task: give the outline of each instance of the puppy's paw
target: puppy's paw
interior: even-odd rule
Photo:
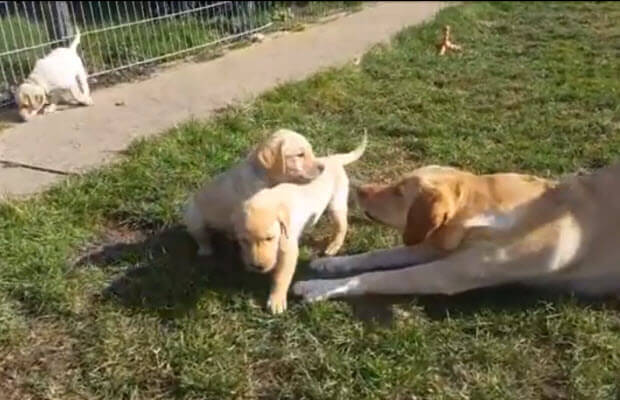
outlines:
[[[287,298],[286,293],[282,294],[278,294],[272,293],[269,297],[267,304],[267,307],[273,315],[282,313],[286,310],[287,306]]]
[[[86,106],[90,106],[94,105],[94,99],[93,101],[92,97],[88,97],[87,100],[86,98],[83,104]]]
[[[49,114],[53,113],[57,111],[57,107],[56,104],[52,103],[53,104],[49,104],[43,108],[43,114]]]
[[[325,255],[329,256],[333,256],[338,253],[338,252],[342,246],[342,242],[340,241],[334,241],[329,244],[324,252]]]

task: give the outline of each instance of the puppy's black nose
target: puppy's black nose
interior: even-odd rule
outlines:
[[[317,168],[320,174],[321,173],[324,171],[325,167],[323,164],[319,164]]]

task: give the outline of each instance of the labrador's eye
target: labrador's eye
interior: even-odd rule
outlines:
[[[273,241],[275,238],[274,236],[269,236],[271,237],[267,237],[265,240],[269,242]]]
[[[305,154],[306,153],[302,152],[296,155],[298,156],[295,157],[303,158]]]

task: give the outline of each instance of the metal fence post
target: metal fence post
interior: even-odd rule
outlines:
[[[48,24],[47,28],[49,33],[50,38],[57,39],[68,37],[72,37],[74,34],[74,30],[69,9],[69,5],[67,1],[52,1],[49,8],[51,13],[50,18],[51,24]]]

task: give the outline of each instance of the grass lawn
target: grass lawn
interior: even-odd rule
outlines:
[[[229,399],[565,399],[616,399],[620,394],[620,315],[613,301],[586,302],[570,297],[552,297],[511,288],[479,291],[455,297],[387,298],[306,305],[290,298],[288,313],[274,318],[264,310],[268,279],[240,271],[233,251],[225,245],[218,260],[195,260],[193,243],[177,227],[180,205],[201,180],[230,166],[261,138],[278,127],[289,127],[307,135],[319,153],[349,150],[357,144],[365,127],[371,136],[366,155],[348,169],[356,179],[385,180],[427,163],[449,164],[478,172],[521,171],[550,176],[607,165],[620,156],[620,3],[498,3],[474,3],[442,11],[435,22],[400,33],[389,46],[374,47],[358,65],[327,71],[302,82],[283,86],[242,107],[226,110],[210,122],[188,122],[158,139],[133,145],[125,162],[70,181],[35,199],[0,205],[0,397],[10,399]],[[366,221],[353,209],[344,252],[357,252],[398,244],[397,233]],[[464,53],[437,58],[434,47],[444,23],[452,24],[455,42],[464,46]],[[324,222],[306,236],[299,270],[324,244],[329,228]]]

